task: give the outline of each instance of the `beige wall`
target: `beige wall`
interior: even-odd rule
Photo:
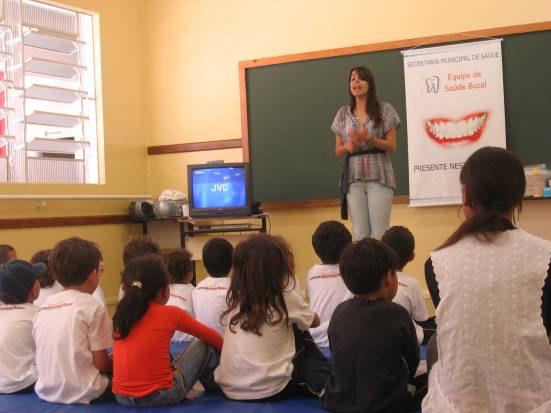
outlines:
[[[106,185],[0,185],[0,195],[49,194],[147,194],[147,173],[144,95],[143,8],[143,0],[63,0],[63,4],[99,13],[101,44]],[[122,266],[122,248],[130,234],[139,232],[140,228],[134,224],[85,226],[14,230],[0,230],[0,243],[12,244],[22,258],[27,259],[37,250],[52,247],[55,242],[69,236],[78,236],[98,242],[102,247],[106,261],[106,272],[101,282],[107,298],[116,296],[118,286],[119,272]],[[60,217],[72,215],[126,214],[129,201],[47,201],[44,206],[41,201],[9,201],[1,200],[0,205],[1,218]]]
[[[106,184],[93,186],[31,185],[0,185],[0,194],[151,194],[157,197],[164,188],[186,189],[185,165],[213,159],[241,160],[241,151],[237,149],[176,155],[146,156],[146,146],[177,143],[241,138],[238,74],[238,61],[249,59],[423,36],[551,20],[551,2],[547,0],[531,0],[526,2],[466,0],[462,2],[388,0],[384,2],[353,0],[339,2],[329,0],[61,0],[65,4],[100,13],[101,47],[106,165]],[[140,231],[137,225],[107,225],[103,226],[0,231],[0,242],[13,243],[23,258],[28,258],[35,250],[47,247],[67,236],[77,235],[100,242],[106,256],[107,276],[101,281],[109,298],[115,296],[122,248],[129,235]],[[395,205],[391,222],[409,226],[417,237],[417,259],[406,269],[418,277],[422,277],[422,263],[431,249],[445,238],[458,223],[457,208],[410,209],[403,205]],[[306,269],[317,260],[310,246],[311,233],[320,221],[336,218],[337,208],[314,208],[309,210],[271,211],[272,231],[284,235],[293,245],[297,259],[297,273],[302,280]],[[38,201],[0,201],[0,213],[3,218],[107,214],[125,214],[126,201],[48,201],[45,207]],[[551,229],[541,224],[550,201],[541,201],[523,215],[530,224],[551,239]]]
[[[436,0],[391,0],[383,2],[360,0],[280,0],[276,1],[240,0],[145,0],[147,69],[146,78],[146,98],[148,106],[148,144],[153,145],[241,138],[238,62],[250,59],[403,39],[551,20],[551,2],[547,0],[532,0],[520,2],[498,0],[451,2]],[[414,209],[395,204],[392,214],[392,223],[409,226],[417,238],[417,258],[405,269],[422,280],[424,261],[431,250],[448,236],[460,221],[457,207],[420,208]],[[337,208],[314,208],[271,212],[272,232],[284,235],[293,245],[297,259],[297,274],[304,282],[304,272],[317,260],[310,245],[311,234],[319,222],[338,217]],[[242,158],[239,150],[223,151],[149,157],[149,191],[156,194],[166,187],[186,190],[185,167],[187,163],[198,163],[211,159],[236,160]],[[550,205],[548,200],[525,209],[523,219],[530,221],[541,219]],[[547,238],[551,238],[551,227],[538,227]]]

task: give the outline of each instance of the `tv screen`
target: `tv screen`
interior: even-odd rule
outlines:
[[[248,163],[229,163],[227,164],[216,164],[188,165],[188,186],[190,206],[190,216],[194,217],[235,216],[243,216],[250,215],[251,198],[249,172]]]

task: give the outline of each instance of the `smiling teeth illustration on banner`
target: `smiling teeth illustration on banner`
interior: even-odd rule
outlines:
[[[426,130],[428,137],[440,145],[465,144],[476,142],[482,135],[488,116],[488,112],[480,112],[482,113],[471,114],[464,117],[460,120],[453,120],[442,118],[437,118],[426,120]]]
[[[471,153],[483,146],[505,147],[506,138],[501,47],[501,39],[482,41],[424,48],[414,48],[403,52],[407,116],[407,125],[409,188],[410,206],[421,206],[456,204],[461,203],[461,187],[459,181],[459,173],[464,162]]]

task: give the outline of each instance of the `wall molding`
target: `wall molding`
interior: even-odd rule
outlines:
[[[269,213],[269,212],[274,210],[291,209],[316,208],[321,207],[340,207],[340,199],[327,199],[323,200],[292,201],[262,203],[260,208]],[[409,195],[398,195],[393,197],[393,205],[400,204],[409,204]],[[551,201],[551,198],[539,197],[530,197],[532,196],[523,198],[523,202],[528,202]],[[416,208],[425,208],[447,206],[453,206],[455,205],[433,205],[435,206],[419,207]],[[456,206],[460,206],[458,203]]]
[[[276,202],[262,203],[261,206],[262,209],[268,212],[273,210],[288,209],[316,208],[321,207],[340,207],[340,199],[326,199],[322,200],[316,200],[296,201]],[[405,195],[401,195],[393,197],[393,204],[405,204],[409,203],[409,196]]]
[[[122,224],[131,223],[129,215],[96,215],[92,216],[79,216],[57,217],[23,218],[14,218],[0,219],[0,230],[11,229],[43,228],[73,226],[100,225]]]
[[[551,30],[551,20],[542,22],[469,31],[454,33],[421,37],[375,43],[316,51],[253,59],[239,62],[239,71],[249,68],[295,62],[300,61],[326,58],[351,55],[377,51],[398,49],[421,46],[425,47],[430,45],[461,41],[467,41],[490,37],[503,36],[526,33]],[[239,84],[246,87],[246,84]]]
[[[242,139],[231,139],[229,140],[220,140],[203,142],[189,143],[165,145],[153,146],[146,147],[148,155],[158,155],[193,152],[199,151],[220,150],[238,148],[242,147]]]

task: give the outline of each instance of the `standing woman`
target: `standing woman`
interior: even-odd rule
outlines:
[[[394,108],[388,103],[378,101],[373,73],[363,66],[352,68],[349,75],[349,85],[350,105],[344,106],[338,110],[331,128],[336,135],[336,155],[340,157],[345,156],[345,164],[341,186],[341,190],[348,206],[348,210],[351,216],[353,233],[356,240],[368,237],[380,239],[389,226],[393,194],[396,184],[394,173],[388,153],[396,150],[396,130],[400,124],[400,120]],[[343,219],[347,216],[345,207],[343,205]]]
[[[428,394],[423,401],[422,412],[551,412],[551,347],[548,340],[551,283],[550,278],[551,243],[513,226],[513,211],[520,208],[525,190],[525,178],[523,166],[516,156],[502,148],[486,147],[476,151],[467,159],[460,173],[465,220],[443,245],[433,252],[425,267],[427,281],[436,307],[438,360],[430,370]]]

